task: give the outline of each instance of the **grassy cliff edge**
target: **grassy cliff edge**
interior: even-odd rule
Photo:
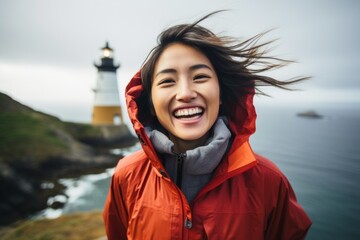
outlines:
[[[98,239],[102,239],[105,235],[104,225],[100,211],[91,211],[93,212],[77,213],[62,216],[56,219],[28,220],[19,222],[10,226],[0,228],[0,235],[2,240],[28,240],[30,235],[32,240],[37,240],[58,240],[69,239],[67,240],[84,239],[93,240]]]
[[[53,116],[32,109],[16,101],[4,94],[0,93],[0,194],[2,198],[0,205],[0,225],[6,225],[20,219],[25,218],[29,214],[47,207],[46,202],[48,197],[58,191],[63,191],[60,185],[51,190],[42,189],[40,184],[47,180],[56,183],[56,178],[72,175],[80,175],[115,166],[120,156],[110,154],[109,148],[133,145],[136,141],[125,125],[119,126],[94,126],[87,124],[64,122]],[[108,132],[115,133],[109,136]]]

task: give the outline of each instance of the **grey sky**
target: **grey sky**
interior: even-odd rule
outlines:
[[[352,0],[339,1],[331,0],[309,0],[299,1],[277,0],[272,1],[216,0],[184,0],[180,1],[158,0],[144,1],[100,0],[0,0],[0,90],[20,100],[38,102],[45,99],[50,103],[56,92],[63,96],[67,88],[89,88],[94,85],[96,71],[92,64],[100,55],[100,49],[107,39],[115,50],[115,59],[122,64],[117,76],[123,88],[130,78],[141,65],[149,50],[155,45],[157,35],[166,27],[179,23],[190,22],[212,11],[220,9],[230,9],[231,11],[219,14],[203,23],[217,33],[222,32],[237,37],[246,38],[268,29],[275,28],[267,38],[281,38],[276,44],[275,54],[301,62],[283,70],[279,73],[287,77],[299,75],[312,75],[313,79],[302,88],[334,91],[348,89],[355,93],[360,90],[359,68],[360,38],[360,1]],[[67,96],[74,101],[81,101],[81,94],[69,91]],[[91,101],[90,91],[82,96],[87,101]],[[40,93],[36,88],[43,88],[43,98],[39,97]],[[23,89],[27,87],[35,88],[29,92]],[[55,86],[57,91],[45,88]],[[68,86],[70,79],[74,85]],[[52,102],[61,101],[60,97]]]

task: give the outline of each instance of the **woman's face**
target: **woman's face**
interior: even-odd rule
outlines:
[[[175,151],[184,151],[204,144],[207,138],[207,134],[217,119],[219,111],[220,99],[220,90],[217,76],[213,67],[208,58],[199,51],[189,46],[178,43],[174,43],[166,48],[160,56],[155,66],[152,84],[151,95],[156,116],[161,125],[169,132],[169,136],[175,145]]]

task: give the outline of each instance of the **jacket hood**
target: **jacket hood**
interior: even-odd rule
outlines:
[[[161,163],[158,158],[152,144],[145,131],[144,126],[154,119],[156,119],[150,113],[149,109],[144,109],[142,100],[143,92],[143,88],[141,78],[141,70],[135,74],[128,84],[125,90],[125,94],[128,113],[134,129],[145,152],[158,170],[163,168]],[[248,142],[250,136],[255,132],[256,112],[253,103],[253,97],[256,90],[252,90],[249,94],[242,95],[235,104],[237,106],[232,115],[233,116],[226,116],[228,120],[228,125],[232,133],[234,138],[232,146],[229,152],[231,156],[233,152],[237,152],[239,147]],[[252,152],[249,145],[246,150]],[[254,157],[250,157],[251,159],[255,159]],[[249,162],[248,158],[247,162]]]

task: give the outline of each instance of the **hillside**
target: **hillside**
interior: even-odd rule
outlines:
[[[0,192],[2,199],[0,206],[0,225],[8,224],[18,219],[25,217],[30,213],[43,209],[46,205],[47,197],[63,190],[56,182],[56,178],[72,174],[80,174],[102,170],[106,168],[115,166],[120,156],[109,155],[109,148],[124,146],[129,146],[135,143],[135,139],[125,125],[119,126],[105,126],[97,127],[87,124],[64,122],[53,116],[32,109],[16,101],[4,94],[0,93]],[[54,182],[55,186],[53,189],[42,189],[41,184],[44,180]]]
[[[0,228],[0,235],[2,240],[28,240],[30,235],[32,239],[41,239],[62,240],[91,239],[95,240],[106,239],[106,237],[104,225],[100,211],[92,211],[94,212],[76,213],[62,216],[56,219],[50,219],[34,220],[22,221],[6,227]]]

